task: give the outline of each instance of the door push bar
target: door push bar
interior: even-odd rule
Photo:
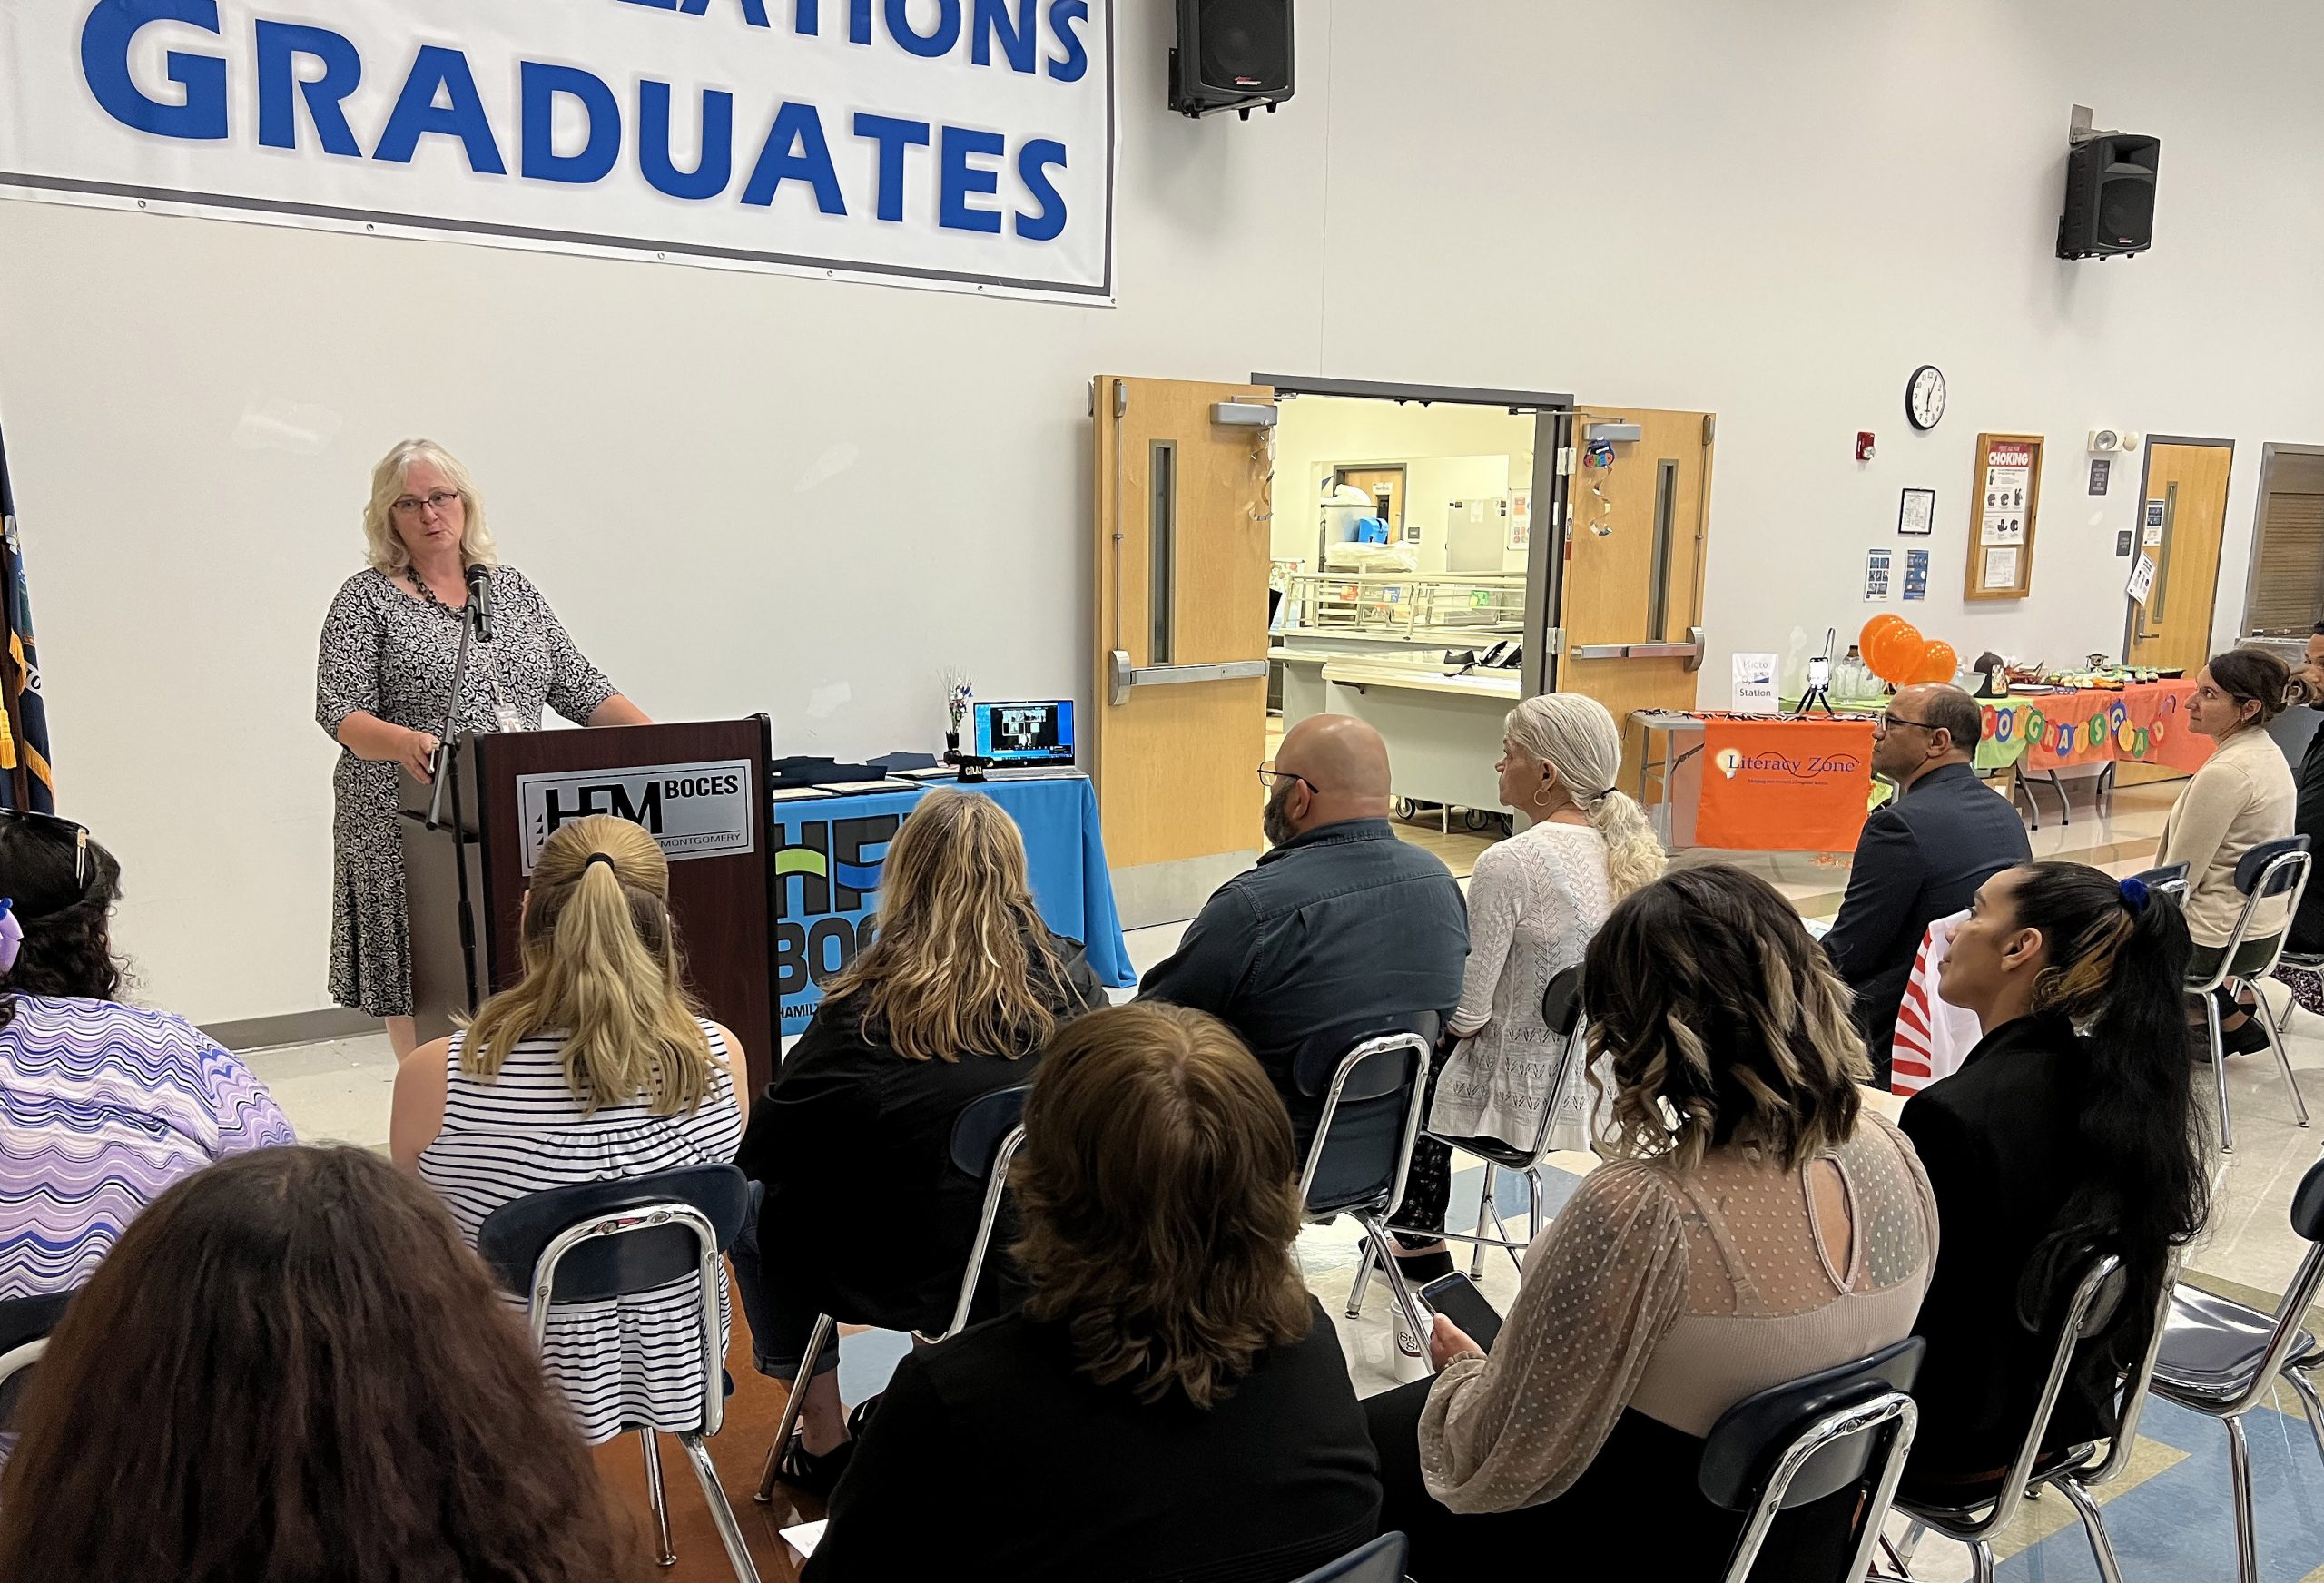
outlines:
[[[1116,649],[1109,652],[1109,703],[1117,707],[1127,701],[1132,688],[1262,677],[1268,674],[1270,662],[1265,659],[1133,667],[1127,651]]]
[[[1688,640],[1684,642],[1654,641],[1628,644],[1580,644],[1571,648],[1571,657],[1578,660],[1606,660],[1679,658],[1687,661],[1686,671],[1699,671],[1703,657],[1704,632],[1698,624],[1688,629]]]

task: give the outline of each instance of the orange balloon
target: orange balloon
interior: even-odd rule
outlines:
[[[1923,651],[1920,662],[1913,676],[1915,683],[1951,683],[1958,668],[1958,654],[1951,644],[1939,640],[1927,643]]]
[[[1925,642],[1917,630],[1900,619],[1899,624],[1880,634],[1867,657],[1875,674],[1893,685],[1907,684],[1917,666],[1925,647]]]
[[[1866,622],[1860,634],[1858,647],[1859,654],[1868,660],[1881,636],[1890,631],[1906,625],[1905,618],[1892,612],[1877,614]]]

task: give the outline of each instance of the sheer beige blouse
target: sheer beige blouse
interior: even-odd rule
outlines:
[[[1910,1334],[1937,1252],[1937,1214],[1926,1177],[1908,1141],[1890,1122],[1866,1110],[1850,1139],[1831,1154],[1853,1226],[1819,1226],[1812,1207],[1811,1163],[1788,1172],[1742,1150],[1718,1150],[1684,1177],[1659,1162],[1614,1161],[1596,1169],[1529,1251],[1520,1294],[1491,1355],[1456,1359],[1435,1381],[1420,1425],[1422,1463],[1429,1491],[1454,1512],[1505,1511],[1541,1503],[1563,1492],[1588,1468],[1627,1406],[1690,1435],[1704,1436],[1729,1405],[1756,1391],[1864,1356]]]

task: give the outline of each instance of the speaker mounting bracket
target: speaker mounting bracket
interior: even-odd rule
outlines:
[[[2117,129],[2098,129],[2094,127],[2094,110],[2091,107],[2075,103],[2071,110],[2069,136],[2071,144],[2079,144],[2092,141],[2097,137],[2121,135]]]

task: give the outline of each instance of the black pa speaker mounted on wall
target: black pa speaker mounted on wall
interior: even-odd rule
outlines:
[[[2152,247],[2160,146],[2160,138],[2117,133],[2099,133],[2077,137],[2069,154],[2066,191],[2056,250],[2059,259],[2073,260],[2135,254]]]
[[[1177,43],[1171,52],[1170,108],[1192,118],[1232,109],[1247,120],[1252,109],[1263,104],[1270,112],[1294,95],[1292,0],[1177,0]]]

